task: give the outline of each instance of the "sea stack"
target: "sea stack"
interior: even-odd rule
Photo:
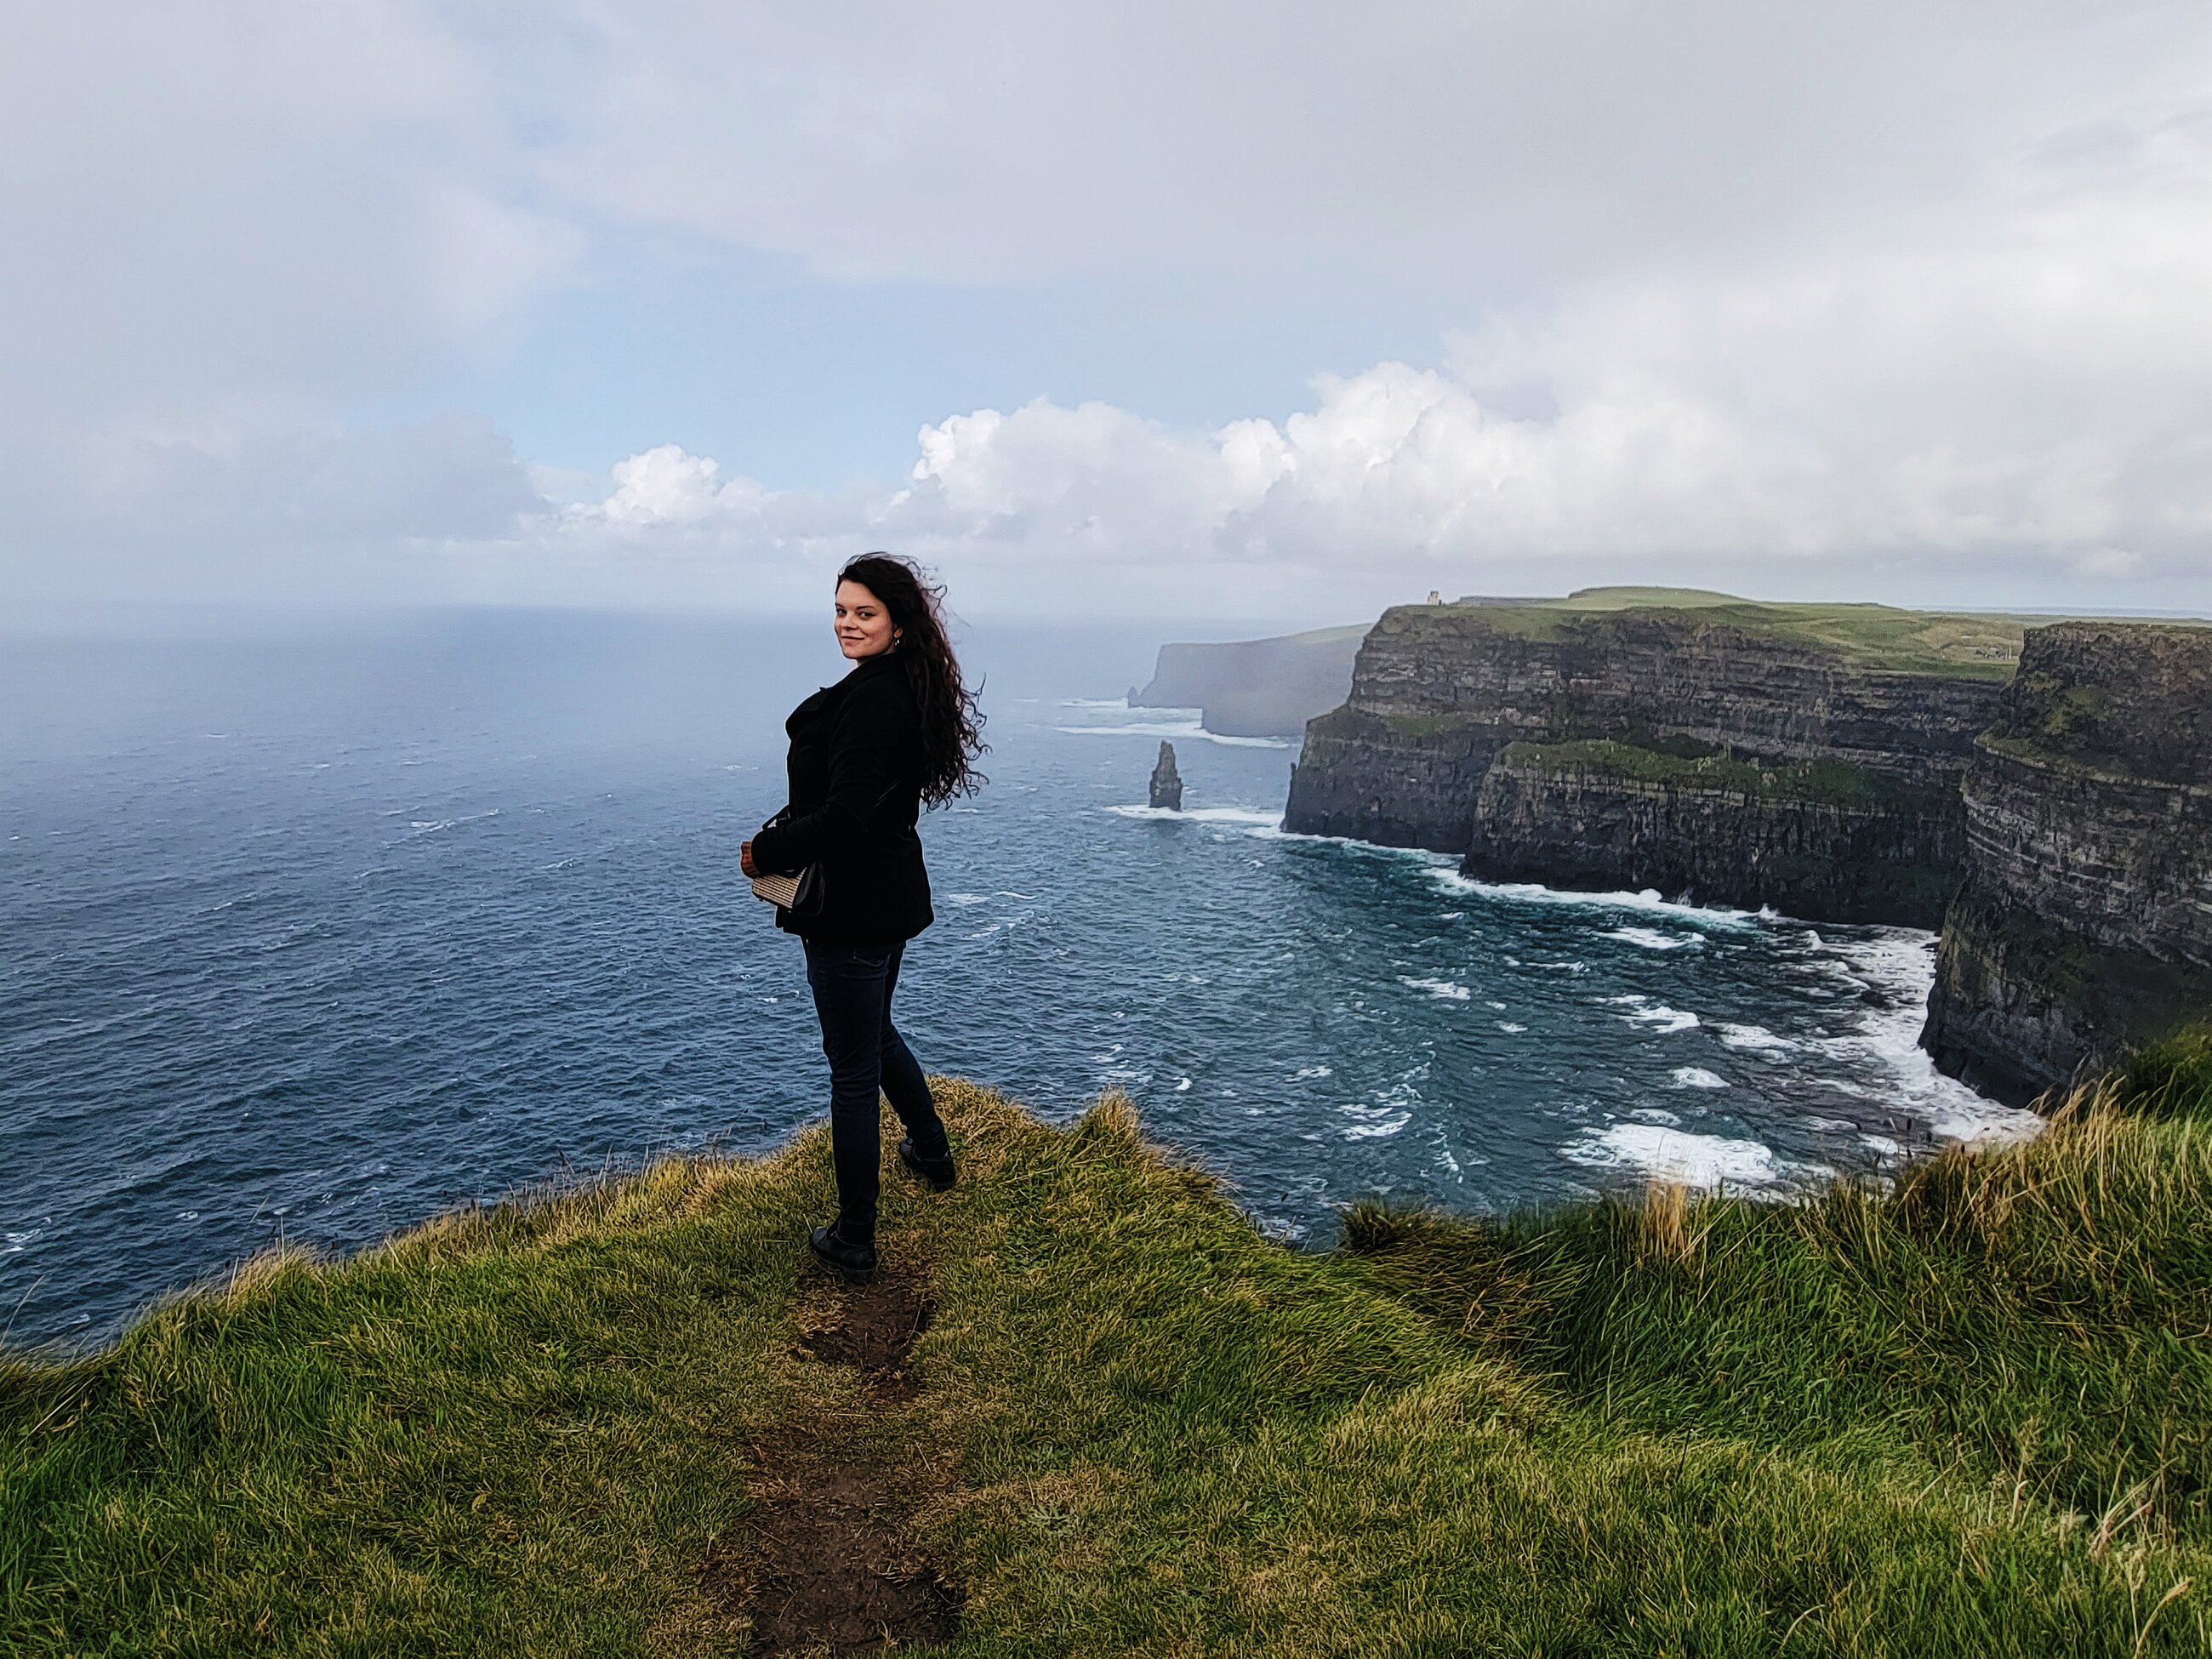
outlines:
[[[1163,741],[1158,762],[1151,776],[1149,799],[1152,809],[1180,811],[1182,805],[1182,783],[1177,770],[1176,757],[1171,743]]]

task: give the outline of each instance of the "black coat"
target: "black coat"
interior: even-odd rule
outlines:
[[[781,821],[762,830],[752,842],[755,866],[766,873],[794,874],[809,865],[819,865],[823,896],[821,910],[807,916],[778,910],[777,923],[787,930],[823,943],[884,945],[905,942],[934,920],[917,825],[922,766],[921,721],[915,691],[895,652],[862,659],[843,679],[803,701],[787,720],[789,805]]]

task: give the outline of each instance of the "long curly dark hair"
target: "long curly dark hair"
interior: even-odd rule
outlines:
[[[967,687],[942,621],[943,586],[931,582],[915,562],[883,552],[870,552],[847,562],[837,579],[864,586],[884,605],[898,635],[894,650],[914,690],[921,716],[923,762],[921,798],[929,807],[942,806],[957,797],[975,794],[988,781],[973,763],[989,748],[981,737],[984,719],[978,708],[978,692]]]

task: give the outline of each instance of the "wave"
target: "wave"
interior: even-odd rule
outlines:
[[[1494,884],[1464,875],[1455,867],[1433,871],[1432,878],[1447,891],[1516,902],[1583,906],[1657,914],[1711,931],[1743,929],[1778,920],[1769,913],[1701,905],[1665,898],[1657,890],[1588,892],[1552,888],[1536,884]]]
[[[1724,1023],[1717,1027],[1721,1042],[1730,1048],[1758,1052],[1786,1052],[1797,1050],[1802,1046],[1796,1041],[1778,1035],[1758,1024]]]
[[[1431,996],[1441,1000],[1464,1001],[1470,1000],[1472,994],[1468,988],[1452,981],[1437,978],[1399,975],[1399,982],[1410,988],[1424,991]]]
[[[1195,717],[1175,720],[1152,717],[1160,711],[1146,711],[1146,716],[1115,724],[1058,725],[1053,729],[1066,735],[1134,736],[1178,741],[1207,742],[1227,746],[1283,750],[1295,746],[1291,739],[1233,735],[1208,732]]]
[[[1341,1114],[1361,1120],[1340,1131],[1340,1138],[1346,1140],[1385,1139],[1396,1135],[1411,1122],[1413,1113],[1388,1105],[1347,1104],[1338,1109]]]
[[[1639,994],[1628,994],[1601,1000],[1604,1002],[1626,1010],[1617,1017],[1629,1023],[1648,1026],[1662,1036],[1697,1029],[1703,1023],[1698,1014],[1659,1004]]]
[[[1271,839],[1285,836],[1281,829],[1282,813],[1231,805],[1178,810],[1152,807],[1147,805],[1128,804],[1109,805],[1103,810],[1117,816],[1146,821],[1192,823],[1231,826]]]
[[[500,816],[501,809],[493,808],[483,811],[462,815],[453,818],[435,820],[409,820],[409,834],[397,838],[401,842],[415,840],[441,833],[465,824]]]
[[[1862,939],[1824,942],[1823,948],[1845,959],[1881,1000],[1863,1013],[1854,1032],[1816,1041],[1812,1046],[1838,1058],[1873,1065],[1887,1074],[1892,1099],[1899,1110],[1920,1120],[1938,1139],[1973,1144],[2004,1144],[2032,1139],[2045,1126],[2037,1113],[1989,1099],[1939,1071],[1917,1041],[1935,974],[1935,936],[1917,929],[1880,929]]]
[[[1636,1172],[1651,1179],[1672,1182],[1702,1190],[1802,1191],[1834,1173],[1824,1165],[1800,1164],[1784,1158],[1759,1141],[1700,1134],[1656,1123],[1632,1121],[1588,1131],[1560,1149],[1560,1157],[1585,1167]]]
[[[1668,934],[1644,927],[1626,926],[1604,932],[1601,936],[1649,950],[1669,951],[1687,947],[1702,947],[1705,942],[1702,937],[1695,935],[1685,936]]]

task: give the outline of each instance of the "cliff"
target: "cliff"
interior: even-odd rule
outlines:
[[[1960,872],[1965,828],[1955,786],[1996,707],[2024,627],[2019,619],[1908,612],[1880,606],[1762,605],[1700,593],[1674,605],[1662,590],[1623,597],[1601,591],[1528,605],[1413,605],[1388,611],[1362,644],[1347,703],[1310,723],[1285,810],[1287,828],[1462,854],[1477,877],[1597,889],[1646,886],[1822,919],[1936,923]]]
[[[1647,886],[1748,908],[1772,902],[1799,915],[1834,921],[1939,927],[1963,866],[1963,820],[1953,792],[1893,779],[1869,769],[1824,762],[1773,767],[1717,755],[1675,755],[1623,743],[1509,745],[1486,771],[1477,793],[1466,867],[1490,879],[1595,890]]]
[[[1943,1069],[2002,1097],[2027,1099],[2212,1008],[2212,629],[2142,624],[2070,623],[2029,631],[2019,671],[1963,781],[1969,876],[1946,920],[1923,1043]]]
[[[1160,647],[1152,682],[1128,694],[1132,707],[1199,708],[1204,729],[1224,735],[1295,737],[1310,719],[1341,703],[1351,684],[1353,659],[1366,629],[1352,626],[1252,641],[1212,644],[1173,643]]]

